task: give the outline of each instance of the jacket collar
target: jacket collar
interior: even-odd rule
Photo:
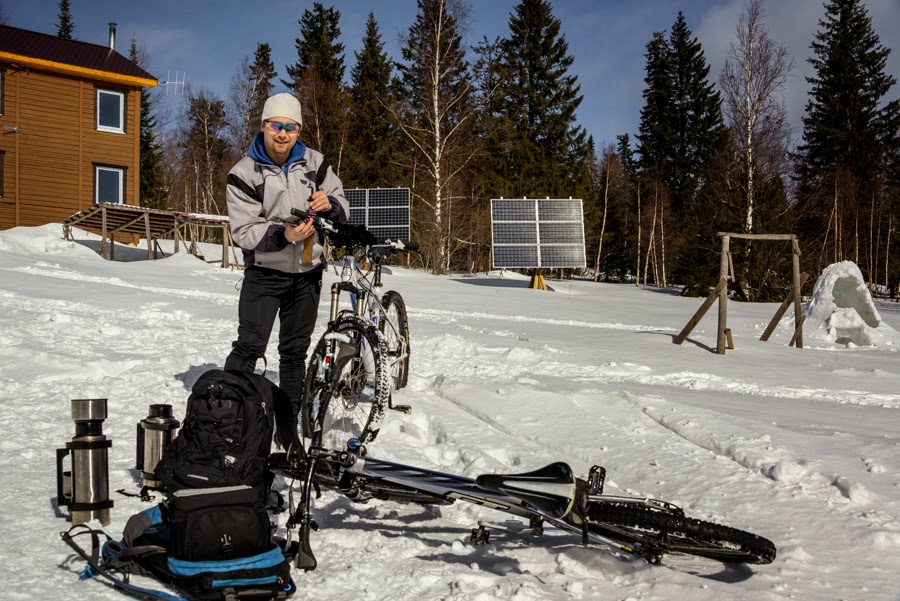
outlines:
[[[247,152],[247,156],[260,163],[266,164],[278,167],[265,152],[264,141],[264,135],[261,131],[254,138]],[[290,166],[294,163],[304,161],[306,150],[305,144],[298,139],[297,142],[292,149],[287,161],[279,167],[287,174]]]

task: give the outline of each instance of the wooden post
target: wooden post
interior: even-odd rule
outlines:
[[[143,213],[144,223],[145,235],[147,242],[148,260],[152,260],[156,258],[153,250],[152,245],[150,225],[150,220],[149,213]]]
[[[722,247],[720,259],[720,275],[717,338],[717,354],[724,354],[726,345],[725,329],[727,328],[727,287],[728,267],[729,265],[728,258],[730,242],[730,237],[726,234],[722,239]]]
[[[803,317],[801,311],[801,287],[799,265],[800,251],[798,242],[796,236],[792,235],[791,239],[792,249],[793,275],[793,290],[795,317],[795,335],[796,348],[803,349],[803,338],[802,329]]]
[[[179,248],[181,235],[181,223],[180,218],[176,216],[175,220],[174,235],[174,254],[177,254],[179,252]]]
[[[704,302],[682,331],[673,341],[673,343],[680,345],[701,320],[705,314],[718,297],[724,282],[720,281],[717,286]]]
[[[728,328],[724,331],[727,343],[727,349],[733,350],[734,348],[733,340],[731,330],[732,329]]]
[[[795,348],[802,348],[802,339],[802,325],[805,320],[805,315],[801,315],[799,322],[795,327],[794,333],[789,343],[789,346],[799,345]]]
[[[786,312],[787,309],[794,300],[794,293],[793,288],[788,293],[763,334],[760,338],[760,341],[767,341]],[[800,276],[799,284],[801,288],[810,276],[806,273],[802,273]]]
[[[101,247],[101,256],[108,260],[110,259],[109,252],[107,245],[107,221],[106,206],[101,207],[101,230],[102,234]]]
[[[228,231],[228,225],[224,225],[222,229],[222,262],[221,264],[223,268],[228,267],[228,254],[229,250]]]

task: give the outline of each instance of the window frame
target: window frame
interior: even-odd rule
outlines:
[[[126,167],[102,164],[94,164],[94,204],[98,204],[102,202],[126,205],[125,199],[126,181]],[[119,201],[100,200],[100,173],[101,171],[118,173],[119,177],[118,188]]]
[[[95,100],[96,108],[96,130],[104,132],[125,134],[126,110],[126,94],[124,91],[105,88],[96,88]],[[115,127],[108,125],[101,124],[100,119],[101,94],[117,96],[119,100],[119,127]]]

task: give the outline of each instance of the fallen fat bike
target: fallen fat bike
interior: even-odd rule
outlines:
[[[329,450],[313,446],[306,451],[272,454],[269,469],[301,484],[300,501],[288,522],[289,538],[295,526],[299,529],[299,550],[295,566],[307,570],[315,569],[316,561],[309,543],[310,530],[319,529],[311,514],[311,488],[320,486],[337,491],[354,501],[363,503],[375,499],[427,505],[448,505],[459,499],[525,519],[529,522],[518,531],[539,535],[547,524],[580,536],[583,545],[597,544],[659,565],[666,554],[687,554],[727,563],[768,564],[774,560],[777,550],[771,541],[751,533],[706,521],[687,517],[679,507],[665,501],[603,494],[605,468],[593,467],[586,480],[576,478],[569,465],[559,462],[529,473],[481,475],[473,479],[378,459],[366,456],[364,445],[352,439],[345,451]],[[472,543],[488,542],[491,528],[507,530],[511,528],[481,522],[472,532]]]

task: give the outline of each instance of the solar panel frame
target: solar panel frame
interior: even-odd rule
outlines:
[[[493,268],[584,268],[586,264],[583,219],[583,205],[581,199],[491,199]]]

